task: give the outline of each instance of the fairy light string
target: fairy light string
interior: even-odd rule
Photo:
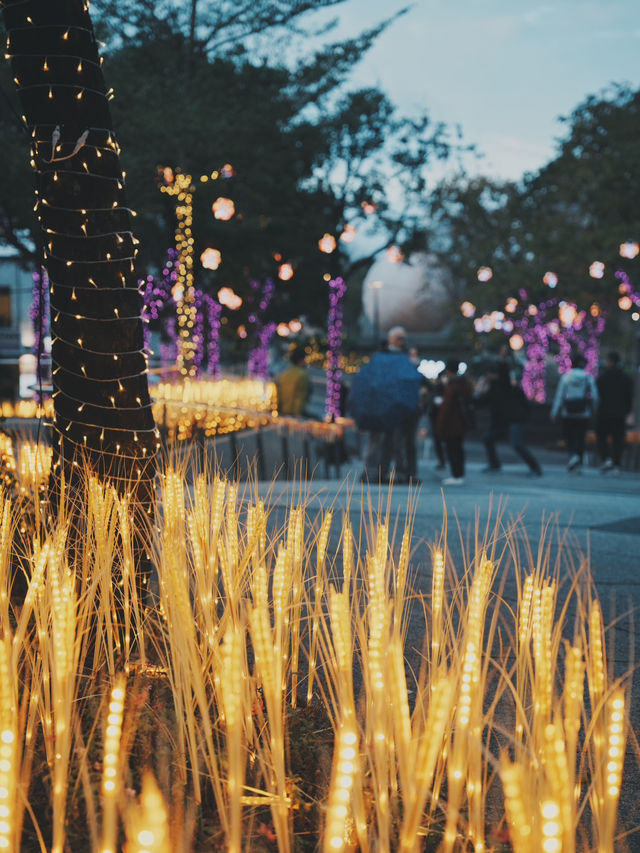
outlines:
[[[253,340],[248,359],[248,375],[252,378],[267,379],[269,374],[269,344],[276,330],[276,324],[272,322],[264,323],[264,317],[275,292],[275,281],[269,277],[262,284],[255,280],[251,281],[250,286],[253,292],[254,307],[248,317],[249,323],[252,327],[252,336]]]
[[[44,393],[42,387],[47,372],[43,362],[50,357],[49,316],[49,283],[47,274],[45,269],[41,268],[33,273],[33,288],[32,292],[33,298],[29,316],[32,323],[33,337],[33,343],[32,352],[36,359],[36,377],[38,389],[37,398],[39,405],[43,402]]]
[[[165,168],[164,173],[169,180],[160,187],[161,191],[177,198],[175,239],[178,255],[176,267],[176,281],[174,295],[177,306],[178,343],[177,364],[182,376],[192,378],[196,376],[198,343],[194,334],[197,313],[196,294],[194,284],[194,240],[192,234],[193,208],[193,192],[192,175]]]
[[[558,351],[553,355],[560,375],[571,369],[572,353],[579,352],[585,357],[587,373],[597,375],[600,342],[606,323],[606,313],[594,302],[588,310],[580,310],[574,303],[555,297],[532,304],[525,289],[519,289],[518,298],[510,297],[504,309],[511,315],[507,318],[502,310],[474,318],[474,328],[477,333],[484,333],[499,330],[509,337],[511,345],[516,337],[520,337],[520,347],[524,346],[527,358],[522,375],[522,387],[528,398],[544,404],[546,397],[546,380],[547,356],[553,343]]]
[[[153,419],[149,397],[141,295],[135,269],[138,244],[132,229],[133,212],[124,198],[125,175],[118,160],[120,150],[112,125],[109,104],[114,92],[106,87],[87,4],[58,4],[45,0],[6,1],[1,8],[7,32],[5,57],[9,59],[25,125],[30,135],[30,161],[36,175],[35,208],[42,231],[45,276],[49,278],[51,352],[54,393],[54,466],[72,463],[79,447],[96,470],[112,477],[117,459],[129,461],[117,476],[123,479],[152,478],[159,439]]]
[[[342,415],[340,402],[341,398],[341,375],[340,360],[343,330],[343,301],[346,290],[346,283],[340,276],[329,280],[328,344],[327,361],[327,386],[325,408],[326,419],[332,420]]]

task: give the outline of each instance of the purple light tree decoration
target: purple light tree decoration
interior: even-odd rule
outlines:
[[[594,303],[588,311],[579,311],[574,303],[559,301],[558,306],[558,320],[553,322],[552,335],[559,347],[559,352],[556,357],[559,373],[566,373],[571,367],[571,352],[577,351],[584,356],[586,363],[586,371],[592,375],[597,375],[600,343],[600,339],[606,324],[606,316]]]
[[[49,281],[46,269],[44,267],[33,273],[33,299],[29,313],[33,328],[34,340],[32,351],[37,360],[36,377],[38,384],[46,378],[46,372],[42,368],[41,358],[45,353],[45,341],[49,333]],[[37,392],[37,400],[41,403],[39,392]],[[50,356],[50,351],[46,354]]]
[[[267,379],[269,367],[268,352],[269,344],[276,328],[276,323],[263,324],[263,317],[273,297],[275,290],[275,283],[273,279],[267,278],[261,288],[258,296],[257,292],[261,284],[257,281],[251,281],[251,287],[254,292],[253,301],[258,300],[257,308],[248,315],[248,322],[253,328],[252,332],[253,344],[248,356],[248,373],[251,378]]]
[[[547,331],[544,326],[535,324],[526,330],[523,336],[526,346],[527,360],[524,367],[522,379],[522,388],[527,397],[541,403],[545,401],[545,388],[546,356],[548,349],[548,340]]]
[[[618,287],[618,291],[621,296],[619,303],[620,307],[624,310],[628,310],[621,305],[620,304],[621,300],[627,297],[629,301],[627,308],[633,304],[640,307],[640,294],[635,288],[627,274],[624,270],[619,270],[615,272],[615,277],[620,283]]]
[[[162,276],[157,280],[151,274],[139,282],[139,291],[143,298],[144,335],[145,349],[149,347],[150,336],[149,323],[154,320],[158,320],[163,309],[172,297],[172,290],[175,284],[177,277],[176,263],[178,254],[174,248],[168,248],[167,257],[162,272]],[[168,317],[163,330],[169,337],[169,343],[161,344],[161,357],[163,361],[175,361],[177,357],[177,324]]]
[[[220,374],[220,329],[221,323],[220,318],[222,307],[218,301],[208,294],[204,294],[202,299],[204,312],[207,320],[206,326],[207,336],[207,365],[208,373],[215,378],[218,378]]]
[[[269,375],[269,345],[272,337],[276,329],[276,323],[271,322],[264,325],[260,324],[260,328],[256,333],[256,344],[249,353],[248,368],[249,377],[253,378],[266,380]]]
[[[192,339],[195,345],[193,363],[196,370],[196,376],[199,375],[204,359],[205,352],[204,341],[204,293],[198,289],[194,289],[194,300],[196,311],[192,333]]]
[[[342,414],[340,405],[341,397],[341,376],[340,361],[343,326],[343,301],[346,290],[346,284],[343,278],[337,277],[329,281],[329,304],[328,323],[327,384],[325,408],[325,415],[328,420],[334,420]]]
[[[166,320],[164,327],[164,331],[167,336],[168,340],[162,340],[160,347],[161,361],[163,365],[172,365],[176,363],[178,355],[178,338],[177,319],[175,315],[171,315]],[[170,375],[168,372],[162,375],[164,379],[168,379]]]
[[[559,347],[555,357],[559,373],[566,373],[571,367],[571,353],[577,350],[586,358],[586,370],[593,375],[597,374],[599,351],[599,340],[604,330],[606,321],[605,316],[594,305],[589,312],[578,310],[575,304],[553,298],[536,304],[528,304],[527,290],[521,289],[518,293],[521,305],[513,321],[501,320],[499,326],[489,314],[473,322],[477,332],[487,332],[497,327],[508,335],[515,331],[522,338],[527,357],[521,384],[527,397],[541,403],[546,399],[545,377],[547,356],[552,341]],[[549,317],[550,309],[557,310],[557,316]],[[501,312],[497,312],[502,319]]]

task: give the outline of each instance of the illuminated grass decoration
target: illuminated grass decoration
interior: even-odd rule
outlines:
[[[93,481],[87,484],[85,530],[70,531],[65,515],[42,521],[30,535],[20,534],[19,508],[4,491],[0,504],[0,849],[115,851],[126,836],[124,851],[225,850],[422,851],[425,843],[452,851],[497,849],[491,834],[508,827],[513,853],[533,851],[614,851],[624,830],[618,817],[628,721],[627,678],[613,679],[606,661],[607,632],[586,566],[574,572],[571,553],[551,556],[550,529],[543,530],[537,556],[522,548],[523,528],[498,516],[477,531],[457,568],[448,549],[446,528],[432,549],[433,585],[426,591],[415,590],[411,563],[412,519],[393,525],[386,509],[332,508],[314,515],[304,482],[281,517],[249,487],[220,478],[211,468],[187,479],[185,469],[166,467],[161,476],[161,509],[150,551],[158,573],[149,592],[140,591],[132,576],[132,533],[126,501]],[[23,600],[11,600],[12,571],[19,556],[29,577]],[[513,605],[500,595],[507,578],[516,591]],[[21,488],[27,472],[12,472]]]

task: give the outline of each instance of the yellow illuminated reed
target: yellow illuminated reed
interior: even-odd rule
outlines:
[[[228,821],[229,827],[226,850],[230,853],[242,853],[242,798],[244,790],[245,766],[247,757],[246,740],[244,736],[245,723],[244,714],[248,703],[244,637],[244,633],[237,624],[230,624],[225,635],[221,658],[221,700],[226,737],[227,755],[228,759],[226,788],[229,814]]]
[[[18,445],[18,464],[22,492],[29,491],[34,497],[39,496],[40,489],[48,482],[52,459],[52,448],[32,442],[23,442]]]
[[[366,651],[364,659],[364,672],[367,708],[367,722],[366,739],[372,767],[372,780],[377,832],[381,851],[389,850],[390,836],[390,813],[389,790],[391,781],[390,748],[388,737],[390,730],[390,709],[386,700],[386,673],[390,622],[390,606],[387,583],[388,530],[386,524],[379,524],[374,550],[367,562],[367,573],[368,599],[366,607]]]
[[[42,693],[44,701],[43,721],[45,730],[51,738],[48,754],[53,776],[53,840],[52,853],[62,853],[64,846],[67,796],[74,716],[74,701],[78,684],[78,673],[77,668],[80,638],[76,633],[78,629],[75,579],[63,561],[64,531],[60,531],[49,555],[46,567],[44,596],[39,597],[36,608],[36,623],[38,627],[39,650],[43,660],[48,683]]]
[[[12,649],[12,638],[5,622],[5,636],[0,639],[0,851],[13,851],[19,848],[16,830],[18,806],[16,799],[19,778],[18,755],[18,695],[16,679],[11,667]]]
[[[331,694],[334,702],[333,714],[335,719],[335,739],[340,739],[339,746],[352,746],[359,749],[360,741],[355,703],[353,679],[354,649],[352,614],[348,592],[344,590],[340,592],[331,587],[329,595],[330,637],[326,654],[327,668],[332,674],[332,680],[335,687]],[[353,816],[355,834],[361,849],[368,849],[368,832],[363,793],[359,750],[352,760],[353,766],[347,778],[338,771],[338,758],[334,757],[331,786],[328,799],[329,807],[324,845],[326,850],[329,843],[337,844],[337,837],[343,838],[343,845],[350,836],[349,822]],[[346,812],[341,808],[333,811],[332,805],[346,805]],[[344,793],[337,793],[338,787]]]
[[[469,592],[469,600],[464,622],[463,643],[453,740],[448,765],[448,796],[443,850],[447,853],[452,850],[458,833],[458,817],[465,795],[469,803],[469,835],[476,849],[484,849],[484,826],[482,780],[481,740],[483,718],[482,701],[482,667],[484,623],[494,567],[492,562],[482,555],[478,560]]]
[[[428,695],[418,697],[427,707],[425,714],[414,715],[411,740],[406,746],[403,760],[406,765],[406,781],[402,787],[403,817],[401,829],[399,849],[405,853],[418,853],[422,843],[419,830],[424,818],[427,802],[432,790],[433,777],[437,763],[444,751],[454,696],[454,681],[451,677],[442,679],[433,683]]]
[[[122,771],[120,749],[125,702],[125,675],[118,675],[110,693],[104,738],[102,781],[101,788],[103,809],[102,830],[102,837],[100,853],[116,853],[117,827],[117,804],[122,785]]]
[[[509,761],[507,757],[503,756],[501,764],[501,775],[504,793],[505,812],[509,828],[510,837],[514,853],[537,853],[539,848],[535,846],[537,841],[534,837],[534,827],[524,794],[525,784],[525,769],[520,765]]]
[[[507,820],[514,853],[573,853],[589,835],[602,853],[614,853],[628,718],[623,688],[607,674],[601,610],[587,577],[568,586],[577,607],[571,642],[562,638],[567,605],[560,604],[558,578],[542,557],[533,573],[505,547],[506,558],[476,539],[464,554],[459,577],[444,536],[433,552],[432,589],[412,590],[410,520],[397,537],[387,518],[350,509],[339,523],[334,509],[312,514],[302,489],[282,522],[258,496],[207,471],[188,478],[182,466],[163,470],[154,538],[148,544],[156,572],[148,608],[137,599],[131,507],[97,482],[87,482],[85,530],[70,540],[64,509],[56,519],[45,519],[34,543],[19,540],[28,583],[23,603],[9,600],[9,577],[15,554],[16,509],[0,494],[0,849],[28,849],[40,829],[22,818],[23,796],[40,810],[44,849],[73,849],[74,810],[85,808],[90,828],[85,846],[95,852],[117,849],[118,814],[124,822],[127,852],[199,849],[210,842],[239,853],[251,848],[258,825],[283,852],[295,849],[297,821],[309,803],[320,813],[314,842],[321,850],[418,852],[425,841],[444,850],[488,849],[491,829]],[[299,792],[308,780],[296,778],[290,756],[291,719],[316,713],[320,702],[333,729],[333,746],[324,745],[326,777],[307,767],[313,794]],[[408,605],[415,594],[429,618],[424,643],[407,634]],[[496,576],[515,572],[517,601],[502,604]],[[116,671],[128,673],[127,714],[115,707]],[[102,731],[107,731],[101,781],[92,762]],[[303,695],[313,696],[313,707],[291,710]],[[267,827],[254,807],[270,809],[272,826]],[[143,769],[154,764],[162,793]],[[30,778],[35,767],[46,769],[37,787]],[[520,527],[490,534],[516,538]],[[504,804],[501,795],[493,769],[499,762]],[[109,741],[111,727],[123,732],[117,743]],[[504,753],[498,762],[491,754],[498,742]],[[413,647],[425,651],[423,668]]]
[[[540,850],[544,853],[561,853],[562,849],[562,834],[563,836],[560,808],[556,800],[548,799],[542,802],[540,807],[541,827]]]
[[[10,498],[5,495],[4,489],[0,485],[0,623],[6,631],[10,623],[9,620],[11,585],[11,556],[13,533],[13,522]]]
[[[353,717],[349,714],[340,725],[336,736],[331,783],[329,797],[323,849],[325,853],[339,852],[352,847],[355,833],[353,828],[352,807],[351,803],[353,794],[354,781],[358,776],[358,734]]]
[[[257,568],[253,589],[253,606],[249,612],[250,635],[255,654],[255,673],[263,694],[267,713],[263,728],[264,736],[261,740],[259,751],[266,790],[270,795],[270,809],[278,840],[278,849],[284,853],[289,853],[292,847],[289,805],[285,760],[286,721],[282,689],[283,665],[282,656],[274,653],[274,640],[269,615],[266,573],[262,567]]]
[[[624,691],[619,687],[606,699],[604,717],[604,741],[601,749],[596,748],[595,755],[596,765],[595,769],[594,788],[591,799],[593,811],[597,818],[594,827],[598,840],[598,853],[613,853],[614,849],[617,811],[622,781],[626,720]]]
[[[584,658],[580,647],[572,646],[567,642],[565,646],[565,678],[563,695],[564,729],[569,777],[569,787],[575,802],[577,802],[579,790],[576,786],[576,770],[578,758],[578,737],[580,729],[583,707],[583,699],[585,668]]]
[[[174,849],[171,844],[167,809],[162,795],[152,774],[148,770],[144,775],[139,803],[129,809],[126,818],[126,842],[124,848],[124,853],[170,853]]]
[[[438,668],[441,648],[441,639],[443,623],[443,608],[445,572],[444,557],[443,553],[441,549],[435,549],[432,553],[433,570],[432,583],[431,617],[432,645],[432,671],[436,672]]]
[[[286,553],[291,566],[287,570],[290,578],[291,588],[290,614],[291,636],[291,702],[293,708],[297,707],[301,645],[301,630],[302,626],[301,617],[304,592],[303,533],[305,517],[303,507],[291,507],[287,524]]]
[[[308,667],[307,696],[307,703],[310,703],[313,695],[313,687],[315,675],[318,638],[318,632],[320,624],[320,614],[324,597],[324,585],[326,573],[326,551],[333,514],[330,510],[324,516],[318,537],[317,550],[317,560],[315,578],[313,584],[313,608],[311,638]]]

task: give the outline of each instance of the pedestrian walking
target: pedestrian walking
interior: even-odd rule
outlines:
[[[433,450],[437,461],[436,466],[436,470],[443,470],[446,466],[446,462],[444,442],[437,433],[437,421],[439,412],[443,401],[445,385],[443,380],[444,374],[443,370],[429,386],[429,395],[427,405],[427,415]]]
[[[446,361],[443,380],[444,384],[443,400],[438,414],[436,426],[437,433],[444,443],[450,468],[451,476],[444,479],[441,484],[455,486],[463,485],[465,470],[464,437],[470,427],[470,408],[473,404],[473,388],[470,382],[459,374],[459,361],[455,358],[451,358]]]
[[[518,380],[510,374],[508,364],[503,360],[490,366],[485,375],[477,384],[474,399],[477,406],[487,406],[489,411],[489,423],[483,436],[488,465],[483,470],[487,472],[499,472],[502,466],[497,451],[496,442],[503,437],[506,431],[507,439],[512,448],[527,465],[529,476],[542,476],[542,469],[534,455],[526,446],[524,436],[525,424],[530,414],[530,404]]]
[[[626,419],[632,408],[633,386],[632,379],[620,368],[620,354],[612,350],[606,356],[604,368],[599,375],[596,383],[599,397],[596,415],[596,435],[597,447],[603,473],[611,472],[615,473],[619,472],[625,443]]]
[[[411,480],[417,484],[416,471],[415,430],[419,408],[419,398],[422,378],[406,352],[406,333],[402,327],[394,327],[389,330],[385,349],[375,353],[371,359],[354,378],[349,399],[349,409],[359,429],[366,432],[364,459],[364,468],[361,479],[370,482],[388,482],[392,470],[396,482],[407,483]]]
[[[561,420],[563,437],[569,456],[568,471],[580,470],[583,462],[586,434],[590,419],[596,411],[598,404],[598,391],[594,378],[584,370],[586,362],[582,355],[576,355],[572,360],[572,368],[560,377],[551,410],[551,419],[555,422],[559,416]]]
[[[474,396],[474,402],[477,407],[488,409],[488,421],[482,433],[482,439],[487,457],[487,464],[482,472],[497,472],[501,470],[501,464],[497,452],[496,443],[503,436],[506,425],[506,408],[510,384],[509,369],[506,363],[502,361],[490,366],[476,384]]]

